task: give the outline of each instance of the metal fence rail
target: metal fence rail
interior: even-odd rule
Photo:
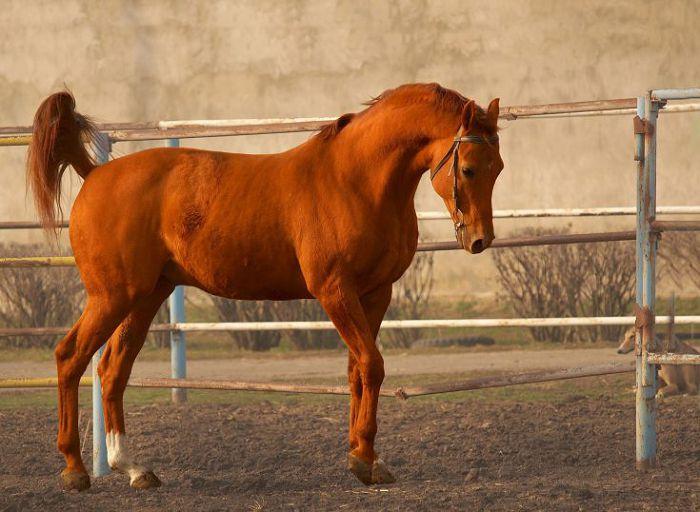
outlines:
[[[481,389],[556,381],[596,376],[635,372],[635,364],[609,364],[519,373],[445,382],[423,386],[398,387],[394,390],[380,389],[380,396],[393,397],[404,399],[428,395]],[[141,378],[143,379],[130,379],[127,385],[131,387],[154,388],[225,390],[268,392],[299,393],[349,395],[349,388],[345,386],[331,386],[292,384],[269,382],[249,382],[225,380],[192,379]],[[54,387],[58,384],[55,378],[41,378],[39,379],[0,379],[0,388],[39,388]],[[80,382],[81,387],[93,385],[92,379],[84,378]]]
[[[592,208],[561,208],[539,209],[502,209],[493,211],[493,218],[502,219],[569,217],[629,216],[636,215],[636,207],[594,207]],[[700,206],[659,206],[657,210],[657,215],[667,215],[672,214],[679,215],[700,214]],[[42,228],[40,223],[33,221],[0,221],[0,229],[38,229]],[[443,211],[422,211],[417,213],[417,218],[422,221],[437,220],[451,220],[450,213]],[[56,227],[65,228],[69,226],[68,221],[60,221]]]
[[[314,117],[314,118],[207,120],[182,120],[124,123],[97,123],[98,130],[106,133],[111,142],[214,137],[317,131],[337,118],[334,117]],[[614,115],[633,114],[636,107],[636,98],[523,106],[507,106],[500,109],[499,117],[507,120],[561,117]],[[0,146],[18,146],[27,145],[31,139],[32,127],[28,125],[0,127]],[[679,112],[700,111],[700,103],[668,106],[665,112]],[[661,90],[656,93],[666,92]]]
[[[497,210],[495,218],[574,217],[636,214],[636,231],[548,235],[537,237],[519,237],[494,240],[493,248],[636,240],[637,256],[637,303],[644,314],[633,317],[402,320],[383,322],[382,328],[469,327],[524,327],[602,325],[631,325],[645,318],[638,330],[636,367],[637,389],[637,429],[636,454],[638,468],[654,466],[656,456],[655,403],[656,364],[699,364],[700,355],[660,354],[650,352],[655,324],[670,323],[670,317],[654,317],[655,260],[659,234],[664,231],[698,231],[700,223],[696,221],[656,221],[656,214],[699,214],[700,206],[656,207],[656,121],[659,113],[688,112],[700,111],[700,103],[668,104],[667,100],[700,98],[700,88],[685,89],[661,89],[649,92],[645,97],[598,101],[503,107],[499,117],[507,120],[563,117],[637,114],[635,125],[635,158],[638,172],[637,207],[512,210]],[[171,387],[175,401],[185,388],[224,389],[345,394],[345,387],[302,386],[273,383],[249,383],[185,379],[185,333],[197,331],[276,330],[285,329],[332,329],[330,322],[268,322],[188,323],[184,321],[184,300],[181,287],[171,298],[171,324],[153,325],[152,330],[171,331],[173,379],[132,379],[129,385],[144,387]],[[335,119],[331,118],[175,121],[99,124],[98,159],[106,162],[112,142],[170,139],[168,145],[178,145],[175,139],[311,131],[318,130]],[[631,367],[609,366],[600,368],[588,367],[475,379],[382,392],[386,396],[408,397],[435,393],[626,372],[632,371]],[[93,379],[80,382],[93,386],[93,472],[97,476],[108,472],[99,379],[96,373],[99,352],[93,359]],[[0,258],[0,267],[37,267],[74,265],[72,257]],[[31,126],[0,128],[0,146],[27,145],[31,138]],[[43,334],[62,334],[65,328],[0,329],[0,336]],[[420,243],[419,251],[432,251],[461,249],[455,241]],[[31,229],[39,227],[36,222],[2,222],[0,229]],[[443,212],[420,212],[419,220],[448,219],[449,215]],[[700,323],[700,316],[675,317],[674,324]],[[46,379],[31,379],[19,387],[50,384]],[[11,387],[11,382],[0,380],[0,387]]]
[[[468,328],[514,327],[564,327],[587,326],[630,326],[635,324],[635,316],[621,317],[505,318],[440,319],[384,320],[381,325],[381,329]],[[175,322],[164,324],[154,324],[150,327],[149,332],[170,332],[175,333],[200,332],[284,331],[336,330],[331,321],[265,321],[263,322]],[[0,337],[62,335],[67,333],[71,327],[27,327],[23,328],[0,328]],[[678,325],[700,324],[700,314],[679,316],[656,316],[655,323],[659,325],[667,325],[671,323]]]

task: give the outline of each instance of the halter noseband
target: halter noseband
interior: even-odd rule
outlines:
[[[464,242],[461,236],[461,230],[466,227],[464,220],[464,215],[459,207],[458,196],[458,181],[457,176],[459,169],[459,147],[461,143],[488,144],[493,144],[499,141],[498,135],[494,135],[486,137],[474,135],[456,135],[453,140],[453,144],[430,174],[430,180],[432,181],[452,155],[452,165],[451,172],[453,176],[453,181],[452,196],[454,203],[454,208],[453,212],[455,232],[457,240],[464,248]]]

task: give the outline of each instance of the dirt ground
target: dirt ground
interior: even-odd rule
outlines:
[[[530,386],[532,399],[490,398],[486,395],[464,393],[401,402],[389,398],[381,401],[378,449],[399,480],[396,484],[371,488],[364,487],[345,469],[347,404],[345,398],[302,399],[240,403],[129,406],[127,420],[135,453],[159,475],[165,484],[160,489],[138,492],[129,488],[126,476],[115,474],[94,480],[91,490],[81,494],[60,492],[57,477],[62,461],[54,447],[56,420],[53,408],[20,408],[0,410],[0,511],[102,510],[239,510],[243,511],[314,510],[649,510],[682,511],[700,510],[700,405],[697,397],[678,397],[661,402],[659,414],[659,467],[646,475],[634,471],[634,410],[630,376],[572,381],[566,393],[554,393],[561,384]],[[621,382],[626,394],[617,398],[604,387]],[[91,441],[87,439],[85,454],[90,454]],[[479,474],[471,481],[466,477],[470,472]]]

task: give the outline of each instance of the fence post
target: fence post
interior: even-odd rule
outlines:
[[[637,206],[637,278],[636,299],[638,306],[648,308],[650,314],[646,316],[650,324],[637,331],[636,349],[636,469],[644,470],[655,466],[656,460],[656,366],[647,362],[647,353],[654,348],[655,270],[656,254],[658,239],[657,234],[651,230],[651,223],[655,220],[656,198],[656,129],[659,104],[651,99],[651,92],[637,100],[637,115],[644,120],[643,129],[635,130],[636,134],[637,156],[644,155],[638,163]]]
[[[170,335],[171,349],[171,377],[177,379],[186,379],[186,346],[185,333],[180,331],[171,331]],[[184,286],[177,286],[169,298],[170,323],[176,323],[185,322]],[[172,388],[171,393],[172,403],[181,403],[187,401],[187,390],[183,388]],[[179,139],[167,139],[167,147],[179,147]]]
[[[109,474],[110,470],[107,459],[107,454],[105,428],[100,379],[97,368],[105,346],[101,346],[92,358],[91,367],[93,381],[92,388],[92,431],[93,439],[92,472],[95,477],[103,476]],[[107,134],[103,133],[99,133],[96,142],[96,159],[98,164],[102,164],[108,162],[110,151],[111,153],[111,142]]]

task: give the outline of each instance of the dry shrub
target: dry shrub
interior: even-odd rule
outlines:
[[[627,242],[597,243],[499,249],[492,252],[504,298],[518,316],[527,317],[622,316],[629,311],[634,299],[635,285],[635,259],[634,244]],[[530,334],[536,341],[568,342],[579,340],[589,341],[618,339],[625,327],[617,326],[593,326],[572,328],[550,327],[530,328]],[[525,236],[538,236],[562,231],[528,229],[518,233]]]
[[[150,332],[147,337],[146,342],[157,348],[165,348],[170,346],[170,339],[171,333],[163,331],[157,332]],[[166,298],[153,319],[152,324],[165,324],[170,323],[170,317],[168,301]]]
[[[413,261],[400,280],[395,283],[393,289],[392,301],[386,315],[386,319],[422,319],[427,310],[434,283],[434,256],[432,252],[418,252],[415,256]],[[410,347],[413,341],[421,337],[423,329],[393,329],[382,332],[381,341],[384,346],[404,348]]]
[[[245,301],[231,300],[212,295],[210,297],[221,322],[241,322],[272,321],[274,317],[272,311],[273,303],[266,301]],[[228,331],[227,333],[238,348],[243,350],[262,351],[278,346],[282,334],[278,331]]]
[[[24,327],[59,327],[72,325],[79,315],[84,302],[84,289],[75,267],[35,267],[31,268],[0,268],[0,323],[5,327],[19,328]],[[0,338],[0,345],[8,347],[23,348],[53,348],[61,336],[51,335],[42,336],[20,336]],[[5,257],[22,257],[48,254],[50,251],[46,244],[12,244],[1,244],[0,249]]]
[[[300,350],[335,349],[343,345],[343,341],[335,330],[303,330],[301,331],[283,331],[283,339],[295,349]],[[328,321],[327,315],[317,300],[297,300],[274,303],[275,318],[280,321]]]
[[[317,300],[303,300],[272,302],[268,301],[238,301],[212,296],[210,297],[221,321],[228,322],[298,321],[324,321],[329,319]],[[227,333],[240,350],[264,351],[279,346],[282,341],[286,342],[293,348],[297,350],[308,350],[338,347],[341,343],[339,336],[333,331],[303,330],[305,331],[232,331]]]
[[[679,288],[684,289],[690,286],[694,287],[695,291],[700,290],[700,233],[694,232],[665,232],[659,248],[659,257],[661,270],[664,276],[668,276]]]

